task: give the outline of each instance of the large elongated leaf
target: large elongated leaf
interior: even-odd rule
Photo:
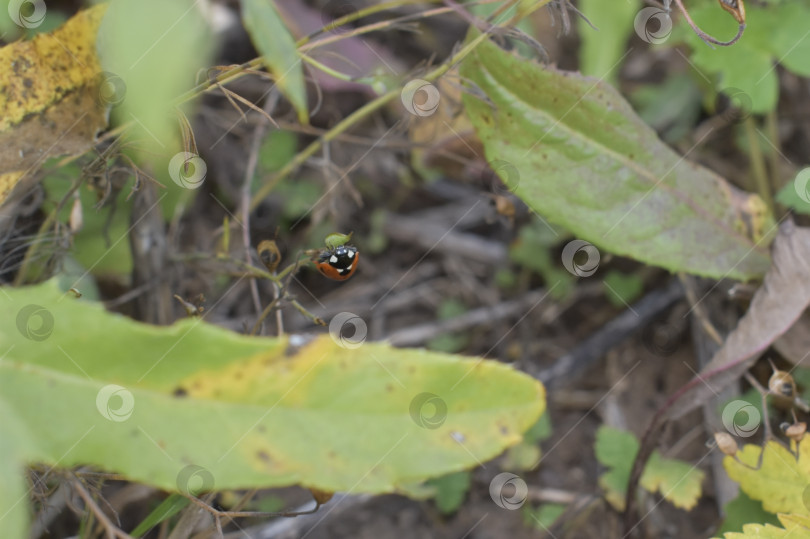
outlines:
[[[56,466],[93,465],[167,490],[248,488],[301,484],[329,491],[388,492],[403,484],[477,465],[521,440],[521,434],[538,419],[544,408],[544,390],[538,382],[497,362],[465,360],[442,354],[391,348],[383,344],[365,343],[355,348],[341,347],[327,335],[295,351],[285,339],[247,338],[196,320],[186,320],[167,328],[144,325],[104,311],[100,306],[65,296],[50,282],[36,287],[3,290],[0,326],[0,454],[6,467],[37,461]],[[21,537],[20,531],[5,527],[8,519],[0,519],[0,537]],[[11,509],[9,495],[4,487],[0,515]],[[20,494],[21,474],[17,486],[9,492]]]
[[[291,103],[295,109],[301,122],[308,123],[308,115],[306,89],[302,63],[293,38],[283,22],[272,0],[242,0],[242,17],[244,25],[257,49],[262,55],[265,63],[275,79],[279,89]]]
[[[534,210],[585,239],[608,250],[672,270],[720,278],[750,279],[761,276],[769,265],[766,236],[772,229],[772,219],[759,197],[743,193],[712,172],[679,156],[657,138],[613,87],[595,79],[547,67],[516,57],[486,40],[461,65],[461,76],[473,82],[489,101],[472,92],[464,97],[464,105],[485,147],[486,157],[508,186]]]
[[[114,113],[120,122],[132,122],[131,133],[138,141],[139,152],[145,159],[156,161],[156,153],[167,160],[180,148],[177,131],[177,116],[174,105],[176,98],[195,84],[197,74],[209,66],[214,41],[203,18],[199,3],[192,0],[178,0],[170,2],[159,0],[118,0],[111,2],[101,23],[96,44],[101,63],[106,72],[105,80],[115,88],[110,100],[116,105]],[[168,162],[154,165],[156,171],[167,170]]]

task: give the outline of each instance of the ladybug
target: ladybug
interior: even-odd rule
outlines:
[[[331,279],[341,281],[350,278],[356,270],[359,256],[357,249],[352,246],[342,245],[331,249],[325,249],[321,251],[316,262],[317,269],[325,276]]]

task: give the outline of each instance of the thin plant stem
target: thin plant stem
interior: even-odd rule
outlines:
[[[752,116],[747,116],[744,121],[745,130],[749,145],[749,152],[757,191],[765,203],[771,213],[773,211],[773,200],[771,192],[771,188],[766,169],[764,157],[759,142],[755,122]]]

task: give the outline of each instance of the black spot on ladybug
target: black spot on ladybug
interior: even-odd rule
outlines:
[[[263,450],[259,450],[256,455],[261,461],[268,463],[272,460],[269,454]]]
[[[172,395],[177,398],[187,397],[188,393],[186,389],[182,387],[178,387],[173,390]]]

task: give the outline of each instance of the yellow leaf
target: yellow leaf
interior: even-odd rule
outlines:
[[[660,491],[661,495],[677,507],[688,510],[693,509],[701,495],[701,486],[705,473],[689,463],[672,459],[665,459],[656,451],[652,455],[645,469],[641,479],[641,485],[650,492]]]
[[[0,204],[7,198],[11,189],[29,173],[35,171],[47,158],[60,155],[82,153],[94,144],[96,133],[107,125],[107,107],[98,98],[98,89],[101,82],[101,73],[95,46],[97,30],[107,5],[100,5],[77,14],[52,33],[37,35],[32,41],[19,41],[0,48],[0,176]]]
[[[774,513],[793,513],[797,515],[810,515],[810,509],[804,499],[810,483],[810,444],[806,443],[798,444],[799,460],[779,443],[771,441],[765,447],[761,466],[756,470],[761,450],[760,446],[750,444],[746,445],[736,454],[740,462],[729,456],[724,459],[724,466],[731,478],[740,484],[741,489],[751,498],[762,502],[764,510]]]
[[[810,518],[805,516],[790,514],[779,514],[778,517],[785,529],[779,528],[770,524],[747,524],[743,526],[743,532],[729,532],[724,535],[725,539],[793,539],[806,538],[810,537]]]

